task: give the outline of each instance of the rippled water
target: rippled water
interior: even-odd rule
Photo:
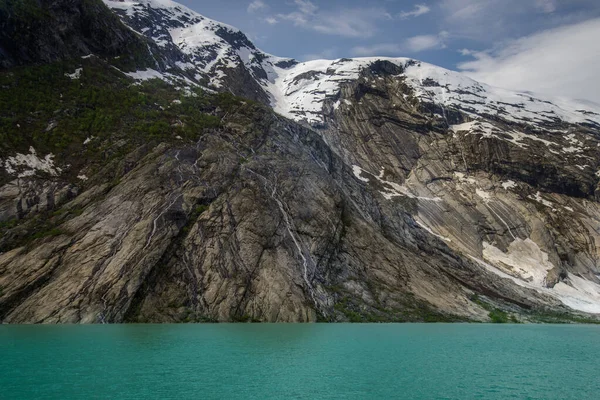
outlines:
[[[453,399],[481,398],[486,399],[600,399],[600,326],[427,324],[333,324],[287,325],[217,324],[208,325],[16,326],[0,326],[0,399],[59,399],[82,398],[123,399],[229,399],[242,398],[265,399],[378,399],[382,398]]]

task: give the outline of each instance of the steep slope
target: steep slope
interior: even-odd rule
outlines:
[[[93,53],[101,57],[123,56],[122,64],[140,68],[152,63],[152,54],[149,48],[149,44],[121,23],[118,17],[105,8],[100,1],[68,0],[47,0],[43,1],[29,0],[7,0],[0,3],[0,67],[5,68],[20,65],[48,63],[85,56]]]
[[[133,70],[112,63],[128,56],[95,50],[95,56],[61,58],[52,64],[1,71],[0,198],[0,319],[6,322],[239,321],[389,321],[480,320],[584,321],[600,311],[599,229],[600,211],[596,196],[599,180],[600,108],[567,100],[541,100],[530,94],[505,91],[480,84],[452,71],[404,58],[366,58],[297,62],[260,52],[238,29],[210,20],[170,0],[103,1],[121,17],[137,40],[146,41],[154,64],[133,65]],[[106,10],[93,1],[99,19]],[[252,100],[233,98],[229,91]]]
[[[208,88],[219,90],[229,90],[238,95],[268,104],[271,100],[263,84],[273,77],[272,69],[276,66],[289,66],[296,61],[272,56],[261,51],[239,30],[228,25],[209,19],[178,3],[168,0],[148,0],[128,1],[104,0],[105,4],[119,14],[125,23],[138,32],[153,40],[165,54],[169,55],[172,65],[187,71]]]

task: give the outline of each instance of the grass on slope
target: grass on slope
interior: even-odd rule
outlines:
[[[69,170],[76,174],[80,166],[102,165],[116,155],[129,151],[139,144],[173,140],[194,140],[206,130],[219,127],[221,119],[214,110],[218,108],[225,111],[239,100],[228,94],[210,95],[193,88],[188,95],[157,79],[135,84],[116,69],[97,59],[92,58],[78,62],[67,62],[41,66],[17,68],[0,72],[0,159],[19,153],[27,154],[31,145],[39,155],[54,154],[56,165],[72,164]],[[82,68],[80,79],[72,79],[65,74],[73,74],[78,68]],[[0,183],[9,179],[4,169],[0,169]]]

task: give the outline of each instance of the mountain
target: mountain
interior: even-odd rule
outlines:
[[[209,19],[170,0],[56,0],[30,3],[25,13],[15,1],[0,9],[0,86],[0,253],[0,320],[7,322],[71,323],[94,322],[270,321],[472,321],[595,322],[600,311],[599,227],[600,135],[600,106],[566,99],[553,99],[491,87],[452,71],[407,58],[361,58],[300,62],[263,53],[238,29]],[[23,39],[18,33],[24,26],[32,27]],[[85,15],[89,22],[83,25],[77,15]]]

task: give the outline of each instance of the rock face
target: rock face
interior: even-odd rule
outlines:
[[[102,185],[92,187],[64,206],[81,210],[79,215],[60,225],[57,234],[28,246],[15,248],[0,255],[3,295],[2,310],[5,322],[88,322],[214,320],[313,321],[318,317],[335,320],[353,312],[384,320],[419,320],[424,312],[456,318],[469,318],[482,313],[466,299],[468,294],[454,277],[480,268],[455,256],[448,248],[416,227],[410,215],[364,190],[351,169],[332,153],[318,135],[267,111],[254,111],[222,130],[206,133],[195,144],[177,145],[162,144],[152,149],[138,149],[128,158],[135,166],[110,190]]]
[[[0,66],[5,68],[17,65],[36,63],[47,63],[92,54],[109,57],[122,56],[134,59],[148,57],[147,45],[132,31],[123,25],[115,15],[108,10],[98,1],[74,0],[6,0],[0,6]]]
[[[156,136],[157,124],[144,126],[133,138],[87,127],[76,140],[96,143],[110,162],[99,161],[89,152],[42,153],[43,140],[32,134],[30,143],[1,148],[0,160],[0,320],[5,322],[68,323],[220,321],[429,321],[488,320],[488,312],[498,309],[518,320],[580,320],[600,313],[598,175],[600,139],[600,113],[592,106],[575,102],[540,100],[531,95],[500,90],[473,81],[454,72],[409,59],[380,58],[325,60],[300,63],[262,53],[239,30],[211,20],[168,0],[105,1],[125,23],[148,39],[157,65],[140,65],[135,73],[123,74],[111,66],[113,38],[90,59],[68,65],[68,76],[87,88],[90,71],[130,91],[136,78],[143,100],[129,99],[127,104],[141,104],[145,118],[167,116],[166,135]],[[9,115],[17,121],[32,119],[52,133],[70,124],[81,112],[62,105],[49,121],[36,114]],[[188,107],[176,96],[194,98],[197,86],[234,93],[264,104],[207,94]],[[165,79],[164,86],[143,92],[149,77]],[[209,128],[187,129],[198,117],[213,121]],[[13,135],[29,127],[15,121]],[[103,13],[102,3],[86,2]],[[95,108],[101,101],[84,97]],[[78,101],[79,92],[68,92]]]
[[[546,120],[544,114],[521,123],[519,113],[511,113],[504,119],[498,116],[474,115],[457,107],[439,114],[426,114],[432,105],[413,101],[420,93],[411,87],[410,65],[405,73],[392,76],[364,69],[357,81],[342,85],[331,114],[324,113],[325,127],[320,129],[335,152],[345,155],[346,163],[355,165],[355,173],[366,185],[385,186],[379,193],[387,199],[412,198],[417,203],[411,213],[421,228],[435,235],[457,252],[483,265],[486,269],[545,295],[552,296],[573,308],[594,313],[598,312],[598,300],[597,233],[598,140],[596,119],[575,124],[556,118]],[[575,112],[568,117],[580,118]]]

